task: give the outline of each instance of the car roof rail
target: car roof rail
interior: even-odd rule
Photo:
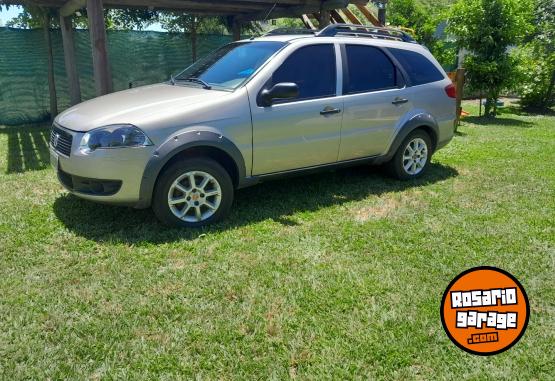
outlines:
[[[411,35],[401,30],[393,28],[372,26],[353,24],[331,24],[316,33],[317,37],[351,36],[358,37],[362,37],[382,39],[400,41],[412,43],[417,43]]]
[[[289,28],[285,27],[283,28],[277,28],[270,31],[264,34],[263,36],[267,36],[288,35],[313,35],[317,32],[314,30],[303,28]]]

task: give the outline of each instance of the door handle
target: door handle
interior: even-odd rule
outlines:
[[[341,111],[340,109],[329,106],[327,106],[319,113],[322,115],[326,115],[340,113]]]
[[[392,102],[392,104],[396,105],[403,104],[409,101],[407,100],[409,99],[404,98],[400,98],[399,97],[395,98]]]

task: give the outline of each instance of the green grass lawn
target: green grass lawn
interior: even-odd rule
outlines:
[[[494,122],[469,117],[449,146],[436,154],[427,177],[415,182],[399,182],[383,177],[377,170],[363,167],[268,183],[238,192],[232,214],[225,223],[203,230],[170,229],[157,223],[152,212],[98,205],[74,198],[62,190],[47,162],[47,126],[0,127],[0,379],[60,379],[91,378],[168,379],[197,377],[201,379],[346,379],[350,378],[419,379],[554,379],[555,368],[555,117],[504,114]],[[530,298],[531,317],[527,332],[515,347],[491,358],[466,354],[449,341],[440,323],[439,308],[445,286],[461,271],[477,265],[499,266],[519,278]],[[475,106],[464,106],[475,114]]]

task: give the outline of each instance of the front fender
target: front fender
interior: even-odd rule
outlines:
[[[233,142],[228,139],[221,134],[215,131],[196,129],[188,129],[186,130],[172,134],[171,137],[161,144],[148,162],[143,173],[140,190],[140,199],[135,208],[145,208],[150,206],[155,184],[159,174],[167,163],[176,155],[192,147],[211,147],[219,149],[229,155],[233,160],[236,166],[240,181],[246,177],[246,171],[244,159],[240,151]]]

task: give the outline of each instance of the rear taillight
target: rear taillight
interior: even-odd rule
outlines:
[[[457,93],[455,85],[452,83],[445,87],[445,91],[448,97],[452,98],[456,98],[457,94],[455,93]]]

